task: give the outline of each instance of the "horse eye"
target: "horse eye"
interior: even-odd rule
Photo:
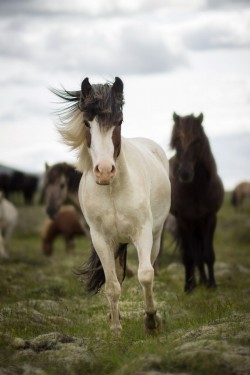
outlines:
[[[63,190],[65,187],[65,183],[61,183],[60,185],[60,189]]]

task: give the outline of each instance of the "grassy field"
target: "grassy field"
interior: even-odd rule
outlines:
[[[57,239],[53,256],[47,258],[41,253],[40,229],[45,216],[43,207],[39,206],[27,207],[19,206],[19,225],[11,241],[9,250],[10,258],[6,260],[0,259],[0,375],[22,374],[27,375],[73,375],[94,374],[141,375],[180,374],[225,375],[250,374],[250,245],[250,202],[245,202],[243,209],[237,210],[230,207],[228,194],[219,214],[215,242],[217,260],[215,270],[218,286],[217,290],[212,291],[200,286],[189,296],[183,293],[184,272],[170,235],[166,235],[163,255],[159,274],[155,279],[155,296],[163,324],[162,332],[158,336],[152,337],[145,335],[143,324],[144,315],[141,290],[136,276],[124,280],[120,305],[123,329],[121,337],[115,338],[110,335],[107,317],[108,308],[103,290],[93,298],[85,294],[83,286],[74,273],[88,257],[88,241],[83,238],[77,238],[74,252],[69,254],[65,252],[63,240]],[[128,261],[136,274],[137,260],[134,248],[129,248]]]

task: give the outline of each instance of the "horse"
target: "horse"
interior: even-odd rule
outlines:
[[[42,250],[44,254],[48,256],[52,254],[53,250],[53,244],[55,240],[58,236],[62,236],[64,238],[66,251],[68,252],[74,248],[74,237],[78,235],[84,236],[83,229],[79,220],[79,216],[73,206],[68,205],[66,206],[62,206],[54,219],[55,220],[48,219],[44,222],[42,233]]]
[[[49,217],[53,220],[55,219],[62,205],[68,202],[73,205],[78,213],[78,216],[83,230],[86,236],[90,239],[89,228],[84,217],[83,217],[79,202],[78,193],[79,184],[82,176],[82,173],[76,170],[76,169],[73,165],[63,162],[49,166],[46,162],[45,167],[44,183],[43,184],[41,201],[45,201],[46,211]]]
[[[0,256],[3,258],[7,258],[9,257],[7,252],[6,251],[6,247],[10,239],[14,229],[17,223],[18,215],[17,209],[15,207],[11,202],[4,198],[4,195],[2,191],[0,191]]]
[[[233,191],[231,197],[231,203],[234,207],[238,207],[242,205],[242,204],[245,199],[250,197],[250,182],[245,181],[238,184]]]
[[[160,146],[151,140],[144,138],[124,138],[121,134],[121,127],[123,120],[123,108],[124,100],[122,79],[116,77],[114,83],[108,82],[101,84],[90,84],[88,77],[83,80],[79,91],[69,91],[52,89],[55,94],[64,100],[66,104],[62,110],[61,121],[56,125],[66,144],[78,152],[78,169],[83,172],[79,188],[79,198],[82,211],[90,228],[93,247],[89,260],[79,272],[82,276],[86,283],[86,290],[91,293],[97,293],[105,283],[105,292],[110,308],[110,331],[118,336],[122,329],[119,310],[119,302],[122,284],[126,273],[126,256],[128,243],[132,243],[137,251],[139,263],[138,270],[138,279],[143,291],[145,314],[144,323],[146,331],[151,333],[156,332],[160,329],[160,318],[157,313],[153,294],[154,264],[159,251],[162,229],[170,208],[170,188],[168,160],[164,151]]]
[[[214,270],[215,254],[213,246],[213,239],[216,226],[216,215],[222,204],[224,195],[224,191],[222,182],[217,172],[216,163],[211,150],[208,139],[202,126],[203,116],[202,112],[198,117],[191,115],[182,117],[174,113],[173,116],[174,123],[170,143],[171,148],[177,152],[170,160],[170,179],[172,188],[171,199],[171,207],[170,212],[175,216],[177,226],[175,236],[178,244],[182,252],[182,258],[185,268],[185,279],[184,292],[190,292],[196,287],[195,268],[198,268],[200,276],[199,284],[204,284],[211,288],[216,287],[216,283],[214,275]],[[207,266],[208,272],[208,277],[206,270],[205,266]]]
[[[0,189],[4,192],[5,196],[9,199],[12,193],[22,193],[24,200],[25,204],[29,205],[32,204],[33,199],[38,187],[39,177],[35,175],[25,173],[20,171],[9,169],[8,172],[4,172],[0,173]]]

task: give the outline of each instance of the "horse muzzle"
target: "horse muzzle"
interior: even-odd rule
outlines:
[[[47,207],[46,210],[46,212],[50,219],[54,220],[58,212],[58,211],[59,210],[54,207]]]
[[[95,179],[97,184],[102,185],[109,185],[112,181],[116,173],[116,169],[114,164],[99,163],[94,169],[94,173]]]
[[[179,181],[182,183],[183,183],[187,184],[192,182],[194,177],[194,172],[191,168],[190,170],[180,170],[178,174]]]

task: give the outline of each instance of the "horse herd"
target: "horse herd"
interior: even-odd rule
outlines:
[[[142,287],[145,311],[144,325],[147,331],[152,333],[159,329],[161,322],[157,311],[153,293],[154,269],[161,245],[165,226],[170,217],[174,220],[174,236],[180,248],[185,271],[185,280],[184,291],[191,292],[196,286],[196,268],[199,274],[199,283],[211,288],[217,287],[214,272],[215,254],[213,240],[216,227],[216,215],[223,202],[224,190],[208,140],[202,125],[203,113],[198,116],[190,115],[183,117],[173,113],[174,122],[170,144],[175,153],[169,162],[163,149],[153,141],[143,138],[122,138],[121,133],[124,100],[122,79],[116,77],[114,83],[92,84],[85,77],[79,91],[51,90],[67,104],[61,110],[58,129],[66,144],[77,152],[78,163],[76,168],[66,163],[59,163],[52,166],[47,166],[44,179],[43,196],[47,213],[51,219],[44,232],[43,239],[43,252],[48,255],[52,253],[51,239],[60,233],[64,233],[67,250],[71,247],[74,234],[83,233],[88,236],[91,246],[91,256],[79,273],[84,280],[88,292],[97,293],[105,282],[106,295],[110,306],[110,328],[113,333],[118,334],[122,330],[119,309],[119,300],[123,281],[127,271],[127,247],[129,243],[133,244],[138,256],[138,280]],[[237,205],[243,195],[250,195],[250,183],[245,183],[243,193],[235,192],[232,199],[232,204]],[[71,203],[75,208],[63,207],[66,202]],[[4,254],[2,241],[0,242],[0,254]],[[0,222],[3,217],[0,204]]]

